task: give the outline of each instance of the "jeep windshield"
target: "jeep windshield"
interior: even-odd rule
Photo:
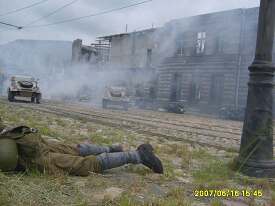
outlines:
[[[13,76],[12,75],[11,80],[22,81],[35,81],[35,79],[33,77],[29,76]]]

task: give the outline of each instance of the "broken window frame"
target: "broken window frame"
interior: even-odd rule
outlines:
[[[184,43],[183,39],[178,39],[176,42],[176,50],[175,55],[178,56],[184,56]]]
[[[196,104],[200,102],[201,98],[201,87],[200,82],[193,80],[190,83],[190,88],[189,93],[188,102],[192,104]]]
[[[184,42],[184,38],[185,34],[183,33],[179,33],[181,34],[178,34],[175,40],[174,55],[175,56],[181,57],[185,55]]]

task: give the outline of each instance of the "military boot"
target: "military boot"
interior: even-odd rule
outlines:
[[[154,171],[156,173],[163,173],[163,169],[162,164],[159,158],[154,155],[152,146],[149,144],[142,144],[136,149],[138,150],[124,152],[108,153],[104,153],[97,156],[97,159],[100,163],[102,167],[102,170],[106,170],[122,166],[129,163],[134,164],[142,164]]]
[[[163,172],[163,168],[162,163],[158,157],[153,153],[153,147],[149,144],[141,144],[137,149],[138,152],[141,160],[142,165],[143,164],[152,170],[156,173],[158,173],[162,174]]]

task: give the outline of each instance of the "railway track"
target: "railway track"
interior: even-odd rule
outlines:
[[[164,128],[175,129],[181,132],[188,132],[187,129],[191,130],[190,132],[195,133],[199,133],[195,131],[197,130],[204,131],[204,133],[209,132],[209,136],[218,136],[214,133],[223,133],[218,135],[225,137],[223,138],[229,138],[222,134],[226,134],[230,135],[231,140],[235,135],[237,140],[241,134],[240,132],[240,128],[233,128],[235,129],[230,128],[215,126],[208,124],[201,125],[201,122],[194,127],[194,121],[192,122],[177,123],[174,121],[168,121],[157,119],[154,117],[144,117],[140,115],[125,114],[121,114],[117,111],[114,115],[114,111],[110,110],[104,110],[98,111],[94,108],[88,108],[84,109],[78,108],[80,106],[78,105],[71,106],[67,104],[65,108],[63,104],[61,108],[55,105],[43,105],[49,109],[55,108],[59,110],[62,109],[68,111],[76,111],[82,114],[89,114],[96,117],[101,118],[105,118],[111,120],[118,120],[131,122],[145,124],[147,125],[160,127]],[[168,113],[161,113],[166,115]],[[184,119],[182,115],[181,119]],[[212,132],[215,135],[211,135]]]
[[[79,108],[79,105],[59,103],[46,102],[40,105],[16,103],[10,103],[4,100],[0,100],[0,103],[5,104],[10,104],[14,106],[32,109],[39,111],[87,121],[89,121],[108,126],[132,130],[138,133],[169,140],[178,141],[184,141],[193,144],[224,150],[237,151],[240,143],[240,132],[238,127],[233,128],[232,126],[228,128],[210,120],[207,122],[201,122],[201,120],[209,120],[206,118],[202,119],[195,122],[196,118],[192,117],[187,120],[183,120],[183,115],[181,118],[177,116],[173,120],[172,115],[165,115],[168,113],[152,113],[143,115],[147,111],[130,111],[129,113],[110,110],[104,110],[87,107],[83,107]],[[168,116],[168,118],[163,118],[162,116]],[[189,120],[193,118],[194,122]]]
[[[191,115],[181,115],[166,113],[154,112],[150,111],[138,110],[132,110],[128,112],[123,111],[109,110],[105,110],[97,108],[85,107],[84,105],[85,109],[80,108],[79,111],[86,112],[92,112],[92,114],[107,115],[114,115],[117,117],[127,118],[129,119],[145,121],[159,123],[167,124],[175,126],[184,126],[195,129],[205,129],[215,131],[225,132],[226,131],[238,136],[241,135],[241,131],[242,124],[241,122],[224,120],[211,119],[203,117],[204,118]],[[80,106],[76,104],[69,104],[65,107],[74,109]],[[170,114],[172,118],[168,118]],[[195,122],[197,125],[193,126]],[[163,117],[165,113],[165,119]],[[154,113],[154,115],[151,114]]]

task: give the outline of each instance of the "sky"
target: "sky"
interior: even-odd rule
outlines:
[[[126,24],[128,24],[128,32],[161,26],[173,19],[207,13],[238,8],[246,8],[259,6],[260,0],[153,0],[148,3],[103,15],[88,18],[73,22],[51,26],[44,27],[30,28],[19,30],[9,30],[11,27],[0,25],[0,44],[19,39],[54,40],[61,40],[72,41],[78,38],[83,39],[84,43],[89,44],[95,41],[96,37],[125,32]],[[1,14],[41,1],[42,0],[0,0],[0,21],[20,26],[23,26],[50,13],[59,8],[73,0],[50,0],[31,8],[8,15],[1,16]],[[75,0],[75,3],[69,6],[57,13],[36,23],[36,25],[49,24],[54,22],[73,18],[92,14],[104,11],[129,5],[135,3],[145,1],[143,0]]]

